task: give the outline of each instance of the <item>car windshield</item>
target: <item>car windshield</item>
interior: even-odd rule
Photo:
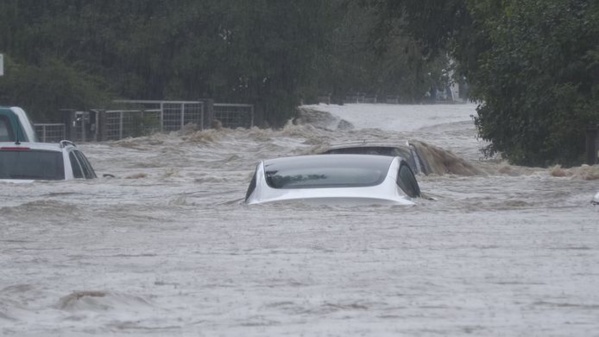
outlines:
[[[65,179],[62,152],[37,150],[16,151],[12,150],[0,150],[0,179],[21,179],[44,180],[61,180]]]
[[[373,160],[370,157],[359,160],[338,157],[334,160],[331,158],[323,159],[313,158],[302,160],[284,160],[273,162],[265,163],[265,168],[266,182],[270,187],[278,189],[319,188],[350,187],[359,187],[374,186],[382,183],[386,176],[391,161],[391,157]]]

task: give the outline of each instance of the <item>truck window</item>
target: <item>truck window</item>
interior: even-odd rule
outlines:
[[[14,140],[14,136],[12,128],[9,119],[5,116],[0,115],[0,141],[10,141]]]

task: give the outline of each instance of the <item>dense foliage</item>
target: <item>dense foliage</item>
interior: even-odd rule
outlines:
[[[257,103],[263,108],[273,107],[287,113],[298,103],[297,91],[303,76],[310,74],[311,61],[320,42],[319,26],[322,3],[315,0],[302,1],[302,6],[266,0],[248,2],[236,0],[203,1],[185,0],[162,1],[112,0],[101,1],[61,0],[40,3],[34,0],[5,0],[0,6],[0,49],[7,57],[6,75],[0,83],[2,103],[25,106],[38,118],[51,118],[61,108],[89,108],[108,103],[111,98],[196,100],[201,97],[230,102],[239,101]]]
[[[393,42],[394,46],[386,52],[376,51],[370,35],[378,14],[359,7],[354,1],[340,0],[321,1],[235,0],[146,0],[57,0],[40,2],[36,0],[3,0],[0,4],[0,51],[6,58],[5,76],[0,78],[0,103],[24,106],[39,121],[57,119],[59,110],[65,108],[101,108],[113,99],[194,100],[201,98],[212,98],[220,102],[254,103],[270,125],[280,125],[287,120],[301,101],[312,102],[320,95],[329,94],[338,98],[356,92],[384,95],[400,95],[406,101],[420,101],[431,85],[429,72],[412,40],[405,36]]]
[[[512,162],[525,165],[578,164],[583,161],[586,128],[599,122],[599,4],[595,1],[569,0],[519,1],[503,1],[500,14],[485,12],[486,8],[473,8],[473,15],[489,18],[482,23],[491,47],[479,54],[477,71],[471,73],[470,80],[474,86],[473,97],[481,101],[476,122],[481,137],[492,142],[487,149],[488,154],[501,153]]]
[[[404,30],[420,41],[424,49],[431,54],[447,52],[458,62],[458,79],[465,78],[472,88],[471,99],[479,101],[478,115],[475,119],[480,137],[490,142],[485,152],[489,157],[498,153],[515,164],[545,166],[553,164],[574,165],[582,163],[584,157],[586,128],[599,124],[599,2],[592,0],[448,0],[440,4],[435,0],[370,0],[369,5],[389,14],[393,19],[402,18]]]

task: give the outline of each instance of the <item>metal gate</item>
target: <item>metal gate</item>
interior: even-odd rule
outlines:
[[[36,131],[41,141],[54,142],[66,139],[77,142],[117,140],[129,137],[138,137],[158,132],[167,132],[178,131],[191,124],[195,130],[202,130],[211,127],[213,119],[218,119],[223,127],[230,128],[251,128],[254,124],[254,106],[249,104],[215,103],[211,100],[201,101],[166,101],[144,100],[119,100],[113,102],[113,109],[102,110],[77,111],[70,109],[63,110],[63,124],[58,123],[48,124],[36,124]]]

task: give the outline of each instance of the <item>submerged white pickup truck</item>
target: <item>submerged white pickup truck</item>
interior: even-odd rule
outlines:
[[[36,134],[33,126],[26,112],[22,108],[14,107],[0,106],[0,142],[12,141],[15,142],[37,142],[38,138]]]

